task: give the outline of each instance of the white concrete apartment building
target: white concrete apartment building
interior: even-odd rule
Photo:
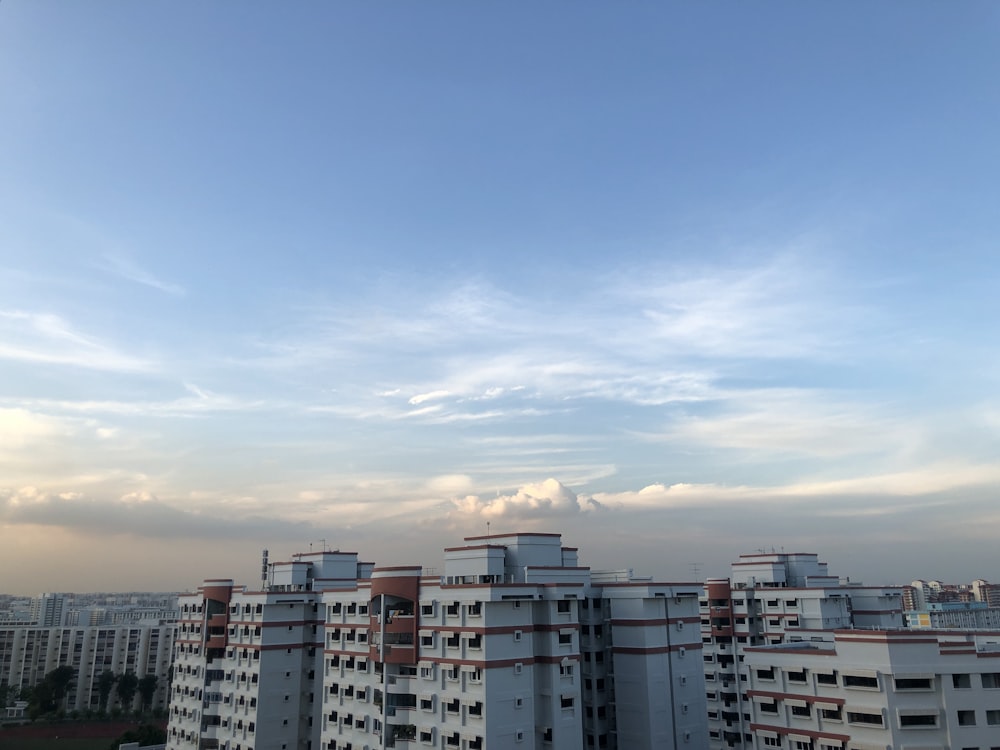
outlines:
[[[753,747],[798,750],[1000,750],[1000,632],[873,630],[850,630],[827,633],[823,642],[804,642],[747,648],[745,662],[750,678],[748,690]]]
[[[323,663],[323,611],[319,597],[327,586],[355,586],[357,580],[370,577],[372,564],[359,562],[355,553],[321,552],[297,555],[290,561],[267,565],[263,592],[237,588],[230,579],[208,579],[196,593],[179,596],[180,618],[174,653],[174,676],[170,699],[167,747],[171,750],[217,748],[230,750],[319,748],[320,669]]]
[[[358,750],[393,747],[474,750],[489,748],[580,750],[587,748],[704,748],[707,741],[697,602],[700,585],[640,581],[627,572],[600,575],[578,565],[576,549],[563,547],[558,534],[513,534],[468,538],[465,545],[445,550],[444,575],[425,576],[420,566],[375,567],[358,562],[354,553],[318,553],[295,556],[293,563],[272,565],[272,581],[266,593],[235,592],[230,582],[207,582],[201,593],[181,602],[191,616],[188,642],[179,642],[167,748]],[[261,603],[260,641],[241,644],[218,639],[210,651],[208,627],[233,639],[233,624],[206,610],[207,602],[224,600],[230,616]],[[305,630],[300,650],[292,641],[266,643],[272,619],[262,597],[272,598],[276,617],[294,594],[300,599]],[[320,556],[346,555],[344,575],[309,573]],[[289,661],[265,670],[268,646],[279,656],[300,655],[300,667]],[[280,577],[287,591],[275,592]]]
[[[870,587],[844,582],[829,574],[826,563],[819,562],[816,553],[772,553],[743,554],[731,567],[731,577],[726,579],[708,579],[704,589],[700,608],[709,738],[708,747],[712,750],[754,747],[750,728],[751,714],[746,694],[749,675],[742,661],[747,647],[782,643],[793,636],[797,639],[822,638],[823,632],[839,628],[893,628],[902,626],[902,592],[900,587]]]
[[[47,673],[60,666],[71,666],[77,671],[66,699],[66,710],[90,710],[99,708],[98,676],[106,670],[118,675],[132,671],[140,678],[148,674],[158,676],[158,687],[152,704],[153,708],[166,708],[167,694],[174,628],[173,622],[145,622],[122,626],[86,626],[62,627],[0,626],[0,681],[22,689],[30,688],[41,681]],[[138,696],[134,707],[138,707]]]

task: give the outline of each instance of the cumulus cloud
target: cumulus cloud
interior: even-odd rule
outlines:
[[[564,516],[599,507],[599,503],[581,503],[577,495],[556,479],[550,478],[539,483],[525,485],[512,495],[499,495],[494,498],[486,498],[476,495],[468,495],[463,498],[453,501],[455,510],[460,515],[479,516],[488,519],[527,519]]]

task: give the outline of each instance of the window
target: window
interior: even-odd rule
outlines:
[[[800,717],[811,717],[811,712],[809,705],[802,706],[796,705],[791,706],[791,712],[793,716]]]
[[[561,708],[566,709],[572,709],[574,705],[574,698],[571,696],[563,696],[561,699]]]
[[[837,679],[836,672],[832,673],[816,673],[815,675],[817,684],[837,686]]]
[[[560,645],[571,645],[573,640],[572,632],[566,633],[561,632],[559,635],[558,641]]]
[[[953,687],[956,689],[971,689],[971,676],[968,674],[953,674],[952,679]]]
[[[516,643],[517,642],[521,641],[522,637],[523,634],[521,630],[515,630],[513,634],[513,639]]]
[[[843,678],[844,687],[851,688],[878,689],[878,681],[877,677],[871,676],[849,675],[844,675]]]
[[[935,727],[938,725],[938,714],[936,712],[923,714],[903,715],[899,715],[899,727],[904,728]]]
[[[831,709],[827,708],[820,710],[821,717],[825,720],[829,720],[842,721],[842,709],[839,707]]]
[[[799,671],[790,671],[786,674],[789,682],[800,683],[805,683],[807,680],[807,674],[805,670]]]
[[[560,613],[571,613],[571,600],[564,599],[557,602],[557,611]]]
[[[773,668],[762,668],[757,670],[756,677],[761,680],[775,680],[775,675]]]
[[[781,736],[766,736],[762,738],[763,740],[763,745],[766,747],[782,747]]]
[[[894,687],[896,691],[913,690],[932,690],[932,682],[931,678],[894,678]]]
[[[778,707],[776,701],[766,702],[768,703],[763,702],[759,704],[759,709],[761,713],[776,714],[778,713]]]
[[[975,711],[973,710],[959,710],[957,713],[958,722],[959,726],[976,726]]]
[[[994,726],[1000,725],[1000,710],[986,710],[986,721],[987,725]]]
[[[566,677],[573,677],[574,669],[572,664],[561,664],[559,669],[560,671],[560,675]]]
[[[1000,673],[983,673],[981,676],[983,689],[1000,689]]]
[[[847,711],[847,721],[850,723],[877,726],[884,726],[882,715],[859,711],[853,712]]]

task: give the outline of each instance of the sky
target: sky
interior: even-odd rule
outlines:
[[[233,3],[7,0],[0,11],[0,591],[187,590],[214,576],[254,583],[263,547],[276,559],[327,545],[382,564],[440,565],[443,549],[485,532],[556,531],[593,568],[623,568],[673,581],[725,575],[736,556],[761,550],[816,551],[834,573],[873,583],[1000,578],[995,551],[1000,528],[1000,341],[1000,209],[1000,8],[994,3],[687,3],[249,2]]]

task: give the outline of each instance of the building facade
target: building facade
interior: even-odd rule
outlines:
[[[813,553],[758,553],[742,556],[731,565],[731,578],[707,580],[701,601],[701,632],[703,644],[709,739],[708,747],[712,750],[753,747],[754,738],[750,729],[751,713],[746,692],[749,676],[743,661],[746,648],[795,640],[824,639],[823,633],[838,628],[894,628],[902,626],[902,590],[898,587],[870,587],[839,581]]]
[[[71,666],[76,672],[66,699],[65,711],[97,710],[100,706],[97,679],[103,671],[109,671],[116,675],[131,672],[137,676],[154,675],[159,679],[152,705],[153,709],[167,706],[174,623],[146,622],[125,626],[105,627],[83,626],[67,627],[0,626],[0,681],[22,690],[32,687],[41,681],[47,673],[61,666]],[[139,708],[137,696],[131,708]]]
[[[751,747],[805,750],[991,750],[1000,749],[1000,632],[921,631],[852,630],[827,633],[824,640],[746,648]]]
[[[698,606],[699,584],[640,581],[628,571],[600,574],[578,564],[576,548],[564,547],[558,534],[514,534],[467,538],[464,545],[445,550],[444,575],[429,576],[419,566],[379,567],[360,562],[354,553],[312,553],[271,565],[265,592],[237,591],[230,581],[208,581],[198,594],[181,600],[182,620],[175,656],[175,682],[170,709],[168,748],[371,750],[390,747],[477,750],[484,748],[638,748],[704,748],[707,741]]]

